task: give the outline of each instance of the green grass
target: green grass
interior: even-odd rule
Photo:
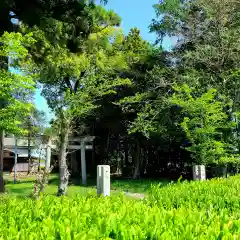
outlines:
[[[7,180],[6,189],[7,193],[18,197],[28,197],[32,195],[35,178],[36,177],[24,177],[18,178],[16,185],[15,183],[14,185],[12,177],[5,177],[5,180]],[[67,193],[67,196],[74,197],[72,196],[79,195],[85,196],[91,193],[96,192],[93,186],[91,187],[80,186],[79,184],[74,185],[70,183]],[[44,193],[50,195],[56,195],[58,187],[58,178],[56,174],[52,174],[49,179],[49,183],[46,188],[45,187]]]
[[[10,194],[21,197],[27,197],[32,195],[33,191],[33,182],[19,182],[16,184],[10,183],[6,185],[6,190],[8,194]],[[69,186],[67,194],[67,196],[74,196],[78,194],[79,194],[83,196],[89,195],[87,194],[90,193],[94,192],[95,189],[90,187],[84,187],[76,186],[72,185],[74,186]],[[47,194],[52,195],[56,195],[58,187],[59,186],[51,184],[47,186],[44,191]]]
[[[153,180],[121,180],[111,179],[111,188],[112,194],[117,194],[120,192],[143,193],[147,193],[153,183],[158,185],[159,181]],[[31,196],[32,192],[33,192],[33,188],[35,177],[18,177],[16,185],[13,182],[13,177],[5,174],[5,179],[7,182],[6,187],[7,193],[20,197],[26,197]],[[81,185],[80,179],[71,179],[70,182],[67,193],[67,197],[68,196],[72,197],[79,194],[86,197],[89,193],[93,194],[96,193],[96,180],[90,179],[89,178],[87,186]],[[45,190],[45,194],[55,195],[57,191],[58,185],[58,174],[51,174],[49,179],[49,183]],[[166,181],[161,181],[162,184],[165,185],[169,182]]]
[[[162,185],[166,185],[170,182],[167,180],[128,180],[112,180],[111,183],[111,189],[120,191],[136,193],[147,193],[151,187],[151,185],[155,185],[161,183]]]
[[[45,196],[37,200],[26,198],[21,199],[17,198],[12,194],[0,196],[0,223],[1,227],[0,236],[0,240],[17,239],[42,240],[69,239],[92,240],[97,239],[136,240],[134,239],[165,240],[231,240],[240,239],[240,176],[223,179],[215,179],[202,182],[186,182],[164,185],[155,184],[149,189],[147,199],[138,201],[131,199],[127,199],[122,195],[103,198],[99,198],[91,194],[86,196],[75,195],[69,198],[65,197]],[[119,188],[123,189],[129,186],[125,181],[122,185],[118,183]],[[53,179],[50,185],[54,183],[57,179]],[[145,185],[140,180],[139,185]],[[70,186],[73,187],[82,188],[79,186]],[[24,184],[28,183],[19,183],[19,185]],[[136,185],[133,189],[137,189]],[[144,189],[140,187],[139,190]]]

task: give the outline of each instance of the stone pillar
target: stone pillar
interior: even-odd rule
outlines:
[[[110,196],[110,166],[108,165],[98,165],[97,168],[97,194],[98,196],[103,195],[104,197],[106,196]]]
[[[48,170],[50,169],[51,159],[51,146],[49,145],[47,145],[46,150],[46,158],[45,165],[45,169]]]
[[[81,141],[81,166],[82,180],[82,184],[85,185],[86,185],[87,180],[86,173],[86,164],[85,149],[85,142],[83,141]]]
[[[206,172],[205,165],[194,165],[193,168],[193,180],[199,180],[203,181],[201,180],[206,180]]]

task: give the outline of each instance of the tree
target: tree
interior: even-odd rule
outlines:
[[[99,136],[101,140],[96,139],[96,154],[97,164],[109,164],[117,166],[123,171],[127,172],[132,171],[132,177],[137,178],[139,177],[145,165],[146,161],[142,161],[142,151],[146,146],[146,138],[143,136],[144,132],[133,129],[137,114],[141,111],[148,99],[150,82],[150,78],[147,77],[149,72],[154,68],[154,64],[158,61],[159,67],[164,64],[163,51],[157,49],[152,46],[141,38],[139,30],[135,28],[130,30],[129,34],[123,38],[122,43],[117,45],[117,50],[123,52],[127,57],[127,61],[129,68],[116,71],[117,75],[123,78],[127,78],[132,79],[133,84],[129,87],[122,87],[118,89],[118,94],[112,97],[104,96],[101,100],[102,107],[99,108],[95,111],[93,116],[90,115],[82,121],[91,129],[91,133],[94,132],[94,135]],[[145,123],[141,126],[146,126],[146,120]]]
[[[195,95],[199,97],[207,93],[210,89],[215,88],[220,95],[225,95],[228,101],[233,102],[233,106],[229,109],[230,119],[234,118],[235,112],[238,112],[239,98],[239,89],[238,85],[239,79],[238,71],[239,67],[239,40],[237,36],[239,31],[239,20],[238,16],[239,8],[239,1],[231,0],[232,1],[218,0],[211,1],[201,0],[188,1],[182,0],[168,0],[160,2],[154,6],[158,17],[153,21],[149,29],[158,35],[157,43],[161,43],[163,38],[167,36],[178,40],[172,50],[166,56],[170,63],[166,76],[174,83],[180,86],[185,83],[190,87],[195,89]],[[159,106],[154,103],[149,106],[148,112],[153,112],[150,116],[151,121],[160,126],[158,117],[161,111],[153,111]],[[177,122],[181,122],[181,113],[171,117],[170,121],[178,116]],[[170,87],[167,92],[167,98],[173,94],[174,90]],[[234,138],[233,127],[230,131],[227,138]],[[168,125],[164,128],[166,133],[169,133],[172,128]],[[180,138],[182,144],[185,145],[184,138]],[[234,139],[235,146],[239,145]],[[143,114],[144,118],[149,115]],[[165,113],[161,116],[167,116]],[[216,122],[211,123],[216,125]],[[158,76],[164,76],[160,74]]]
[[[231,161],[237,161],[232,155],[231,146],[229,139],[224,138],[224,130],[234,128],[234,123],[229,120],[229,117],[226,111],[227,107],[231,106],[231,103],[225,101],[227,100],[222,96],[217,96],[217,91],[214,89],[210,89],[205,93],[199,96],[189,86],[185,85],[174,87],[175,93],[169,98],[170,102],[180,108],[183,115],[183,120],[180,124],[186,135],[189,142],[188,147],[185,148],[191,152],[195,164],[225,164]]]
[[[46,123],[45,113],[42,111],[40,111],[34,107],[32,107],[29,113],[29,117],[28,115],[23,121],[21,125],[23,129],[24,129],[27,131],[28,149],[28,160],[29,166],[28,168],[30,173],[30,169],[32,164],[32,151],[31,153],[32,146],[30,145],[34,144],[34,145],[38,144],[34,139],[43,133],[44,126]]]
[[[57,1],[53,0],[49,1],[40,1],[36,0],[32,1],[27,0],[23,1],[13,0],[3,0],[0,4],[0,19],[1,23],[0,32],[0,37],[6,31],[11,32],[18,31],[21,22],[29,26],[33,26],[37,25],[40,27],[45,24],[41,24],[43,20],[48,19],[56,19],[64,21],[69,24],[69,31],[71,31],[73,36],[78,37],[75,33],[79,34],[81,32],[86,35],[89,32],[90,26],[88,19],[88,12],[83,11],[86,5],[85,1],[70,0],[68,1]],[[2,167],[3,151],[3,139],[4,133],[0,131],[0,152],[1,172]],[[8,58],[4,56],[1,56],[0,68],[7,71],[8,65]],[[1,100],[0,105],[1,108],[5,108],[7,103]],[[71,37],[69,40],[69,45],[74,47],[74,43]],[[91,6],[94,7],[94,1],[91,1]],[[4,44],[0,41],[0,45]]]
[[[112,11],[107,12],[100,6],[91,13],[95,24],[92,29],[94,30],[86,40],[85,37],[79,38],[79,45],[74,52],[65,44],[68,40],[66,33],[68,26],[59,21],[51,20],[46,27],[45,31],[35,28],[32,30],[37,43],[29,48],[32,54],[33,63],[31,71],[39,71],[39,78],[44,87],[43,94],[47,100],[49,105],[53,110],[58,118],[59,124],[59,137],[60,141],[59,152],[59,162],[60,182],[58,196],[66,193],[69,175],[66,161],[68,138],[74,129],[73,128],[76,119],[95,109],[98,105],[98,100],[104,95],[110,95],[115,94],[117,86],[127,85],[131,83],[128,79],[118,77],[114,74],[114,70],[127,68],[126,58],[123,52],[117,51],[115,46],[122,38],[122,33],[114,25],[116,25]],[[51,33],[52,29],[47,27],[51,26],[55,26],[55,32]],[[46,36],[47,33],[51,34],[51,42]]]
[[[0,91],[1,101],[2,105],[0,109],[0,131],[2,134],[1,140],[3,140],[4,135],[4,131],[9,133],[20,134],[25,130],[21,126],[22,120],[27,117],[30,112],[32,105],[28,102],[28,98],[34,90],[35,85],[31,75],[24,75],[24,67],[23,70],[23,74],[16,73],[7,71],[9,70],[1,67],[0,72]],[[0,49],[0,55],[4,61],[4,57],[9,57],[10,61],[9,63],[10,67],[17,67],[22,60],[26,57],[28,53],[23,44],[28,44],[34,42],[30,35],[23,36],[19,33],[9,33],[5,32],[0,38],[0,42],[3,43]],[[3,165],[3,142],[1,142],[1,181],[0,185],[1,190],[3,190],[3,181],[2,177]],[[26,61],[24,65],[28,65]]]
[[[17,1],[19,0],[3,0],[0,4],[0,19],[2,23],[0,30],[0,35],[5,31],[11,32],[17,28],[16,21],[20,21],[30,26],[38,25],[37,26],[41,25],[41,21],[46,18],[51,18],[62,21],[70,23],[74,23],[74,21],[78,17],[82,15],[84,7],[86,6],[86,1],[82,0],[81,1],[75,0],[66,0],[68,1],[62,0],[58,1],[54,0],[47,1],[47,0],[42,1],[36,0],[30,1],[32,0]],[[93,6],[95,1],[89,1]]]
[[[153,133],[162,133],[163,123],[162,124],[158,121],[161,115],[161,110],[166,101],[165,99],[169,88],[170,88],[171,82],[168,78],[171,72],[168,68],[168,63],[165,57],[165,53],[162,48],[155,47],[142,40],[140,33],[137,29],[132,29],[124,42],[124,49],[132,57],[129,64],[131,66],[127,72],[123,72],[122,75],[133,79],[134,86],[124,94],[121,93],[122,97],[119,102],[120,107],[127,117],[126,126],[126,130],[128,134],[128,139],[131,139],[133,149],[133,169],[134,167],[133,178],[139,178],[144,171],[143,169],[147,167],[147,162],[146,157],[141,156],[143,150],[147,152],[146,148]],[[140,154],[136,154],[137,151]]]
[[[190,86],[196,86],[204,92],[213,87],[233,100],[233,110],[238,111],[239,93],[239,88],[238,83],[239,77],[238,73],[239,67],[239,42],[238,33],[240,28],[240,24],[238,14],[240,7],[239,1],[233,0],[212,0],[214,1],[200,0],[189,1],[181,0],[168,0],[155,5],[157,16],[164,16],[160,19],[154,20],[151,26],[151,30],[157,33],[159,42],[166,36],[172,36],[179,39],[170,56],[174,61],[176,72],[176,78],[180,78]]]
[[[31,95],[34,90],[35,84],[30,75],[24,75],[24,68],[22,74],[6,71],[8,70],[1,69],[0,73],[1,75],[0,79],[1,83],[0,93],[2,101],[6,103],[5,107],[1,109],[0,120],[0,128],[5,130],[9,132],[18,132],[22,130],[20,127],[21,120],[25,116],[27,116],[31,108],[31,104],[27,104],[29,95]],[[34,41],[30,35],[23,36],[19,33],[8,33],[6,32],[0,39],[3,44],[0,49],[0,54],[4,57],[8,57],[12,60],[9,62],[10,67],[17,67],[19,63],[26,57],[28,53],[24,46],[27,42],[28,44]],[[24,65],[28,65],[26,61]]]

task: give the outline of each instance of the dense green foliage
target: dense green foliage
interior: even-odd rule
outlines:
[[[73,198],[45,196],[56,192],[58,183],[58,195],[65,195],[69,178],[68,137],[90,135],[96,136],[93,146],[92,154],[87,154],[87,172],[95,174],[97,164],[108,164],[123,175],[136,179],[144,176],[154,178],[164,177],[177,179],[181,176],[191,178],[189,169],[196,163],[207,165],[207,170],[213,166],[230,167],[238,168],[240,145],[239,131],[240,101],[239,95],[240,65],[240,42],[239,38],[240,26],[240,4],[238,0],[164,0],[154,5],[156,16],[149,29],[157,34],[156,45],[152,45],[141,38],[140,31],[134,27],[126,36],[120,27],[121,21],[120,16],[93,1],[61,0],[23,0],[3,0],[0,4],[0,128],[0,136],[4,131],[22,134],[28,132],[29,139],[40,131],[39,127],[43,123],[42,115],[33,108],[31,103],[34,90],[40,83],[42,90],[42,94],[57,118],[52,122],[52,127],[46,131],[50,135],[58,135],[57,149],[60,180],[47,187],[44,195],[36,201],[30,198],[18,198],[10,194],[29,196],[32,189],[31,182],[26,183],[25,193],[20,183],[15,185],[7,184],[8,195],[0,195],[0,239],[164,239],[239,239],[240,225],[239,218],[240,176],[201,182],[188,182],[152,185],[144,200],[135,200],[119,196],[96,198],[96,194],[86,195],[89,188],[70,186],[68,194]],[[117,189],[144,192],[150,183],[130,185],[127,181],[124,186],[115,181],[111,189],[117,195]],[[161,44],[164,37],[171,37],[177,41],[170,51],[163,50]],[[0,155],[3,156],[2,138],[0,144]],[[80,171],[80,161],[76,167],[75,172]],[[84,196],[76,196],[77,191]]]
[[[95,144],[96,155],[94,168],[98,163],[109,163],[121,169],[124,174],[136,178],[143,176],[159,176],[178,177],[187,173],[190,166],[194,163],[215,164],[238,163],[239,143],[239,129],[237,120],[239,95],[239,42],[238,35],[240,23],[238,15],[239,5],[238,1],[216,0],[212,1],[202,0],[186,1],[164,0],[154,5],[157,15],[149,28],[156,33],[160,44],[164,37],[169,36],[177,40],[171,51],[167,52],[158,45],[152,46],[143,41],[136,29],[132,29],[124,40],[123,48],[126,52],[130,50],[136,54],[138,61],[129,64],[129,69],[118,73],[132,80],[133,87],[125,89],[121,88],[116,96],[102,97],[99,107],[96,111],[81,119],[79,126],[85,129],[85,133],[97,136]],[[184,86],[193,90],[192,94],[193,102],[189,99],[177,94],[176,87]],[[177,99],[171,101],[174,93]],[[213,99],[209,96],[213,94]],[[199,126],[202,121],[203,126]],[[214,87],[214,93],[211,92]]]
[[[0,68],[0,106],[0,129],[10,132],[19,133],[24,129],[21,125],[22,121],[29,115],[32,108],[29,98],[35,90],[35,85],[32,75],[26,75],[23,67],[27,65],[27,61],[24,60],[24,64],[22,66],[22,73],[20,74],[17,68],[21,62],[27,56],[28,52],[24,45],[33,43],[34,39],[29,35],[24,36],[19,33],[9,33],[5,32],[0,38],[2,45],[0,48],[1,66],[3,65],[5,58],[9,57],[10,59],[9,67],[16,68],[14,73],[9,71],[8,72],[8,68]]]
[[[230,104],[225,103],[226,99],[220,97],[217,100],[217,91],[214,89],[210,89],[205,93],[198,97],[194,97],[197,95],[195,91],[186,85],[174,87],[175,93],[170,98],[170,102],[181,108],[184,119],[180,124],[191,144],[187,149],[192,153],[192,157],[195,161],[195,163],[202,164],[212,164],[210,163],[225,164],[228,162],[234,162],[234,156],[237,162],[237,156],[228,153],[231,149],[231,145],[226,143],[226,140],[223,135],[223,129],[231,129],[235,124],[227,119],[229,118],[225,109]]]
[[[95,173],[97,164],[109,164],[114,168],[120,169],[123,175],[137,179],[143,176],[177,178],[182,175],[189,178],[189,168],[196,163],[203,163],[207,165],[238,165],[239,159],[239,72],[240,62],[239,25],[239,0],[168,0],[160,1],[153,6],[156,12],[156,16],[149,29],[157,34],[157,45],[152,45],[141,38],[140,31],[135,27],[125,36],[120,26],[121,22],[120,16],[93,1],[53,1],[31,1],[32,11],[27,8],[28,0],[20,6],[18,1],[5,1],[1,3],[2,18],[7,20],[2,30],[22,32],[23,36],[31,32],[34,41],[25,44],[25,58],[27,64],[17,64],[20,70],[27,70],[29,74],[35,73],[35,80],[42,84],[42,93],[56,117],[53,127],[59,136],[59,161],[63,168],[67,169],[67,140],[70,135],[95,135],[93,154],[88,156],[88,172]],[[175,42],[169,52],[160,45],[165,37],[171,37]],[[13,19],[21,21],[21,25],[14,23]],[[77,170],[80,170],[80,162]]]
[[[17,199],[13,197],[6,196],[2,196],[0,200],[0,219],[1,227],[0,238],[3,239],[57,239],[173,239],[237,239],[239,236],[239,191],[239,177],[233,177],[226,180],[222,180],[218,179],[204,182],[199,182],[171,184],[164,186],[153,185],[148,197],[144,200],[133,200],[120,196],[105,198],[97,198],[93,196],[68,198],[64,197],[58,198],[49,196],[36,201],[31,199]]]
[[[98,102],[102,97],[117,94],[118,87],[131,85],[131,80],[125,77],[118,76],[115,71],[123,71],[128,68],[128,60],[130,60],[135,56],[130,56],[120,49],[123,37],[122,31],[117,27],[119,20],[118,16],[111,11],[107,11],[101,6],[92,7],[86,4],[85,8],[91,16],[92,23],[90,32],[76,36],[69,32],[69,26],[62,21],[52,19],[43,21],[44,31],[39,27],[30,28],[26,25],[21,28],[23,32],[31,32],[36,40],[36,43],[28,46],[32,61],[32,65],[28,72],[37,72],[39,82],[43,85],[43,89],[42,93],[46,99],[50,107],[54,112],[59,121],[59,129],[58,133],[59,139],[59,150],[58,152],[59,166],[62,170],[61,179],[65,178],[67,183],[68,173],[66,160],[68,139],[69,135],[74,135],[76,131],[76,123],[77,119],[84,117],[95,110],[98,106]],[[64,194],[67,184],[62,185],[63,179],[59,187]],[[72,38],[74,44],[69,45],[69,38]]]

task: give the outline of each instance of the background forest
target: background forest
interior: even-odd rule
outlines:
[[[67,171],[67,144],[69,136],[95,136],[94,149],[88,155],[87,171],[95,176],[96,166],[100,164],[110,164],[113,171],[119,170],[124,176],[136,179],[142,177],[159,178],[166,177],[174,179],[181,177],[191,178],[190,167],[194,164],[204,164],[208,166],[225,166],[237,168],[239,160],[239,129],[238,121],[240,101],[239,88],[240,70],[240,2],[236,0],[164,0],[154,5],[156,16],[148,28],[157,35],[156,44],[151,44],[143,40],[138,29],[134,27],[126,36],[120,27],[121,19],[117,14],[104,8],[104,3],[96,4],[92,1],[68,1],[68,4],[52,1],[39,7],[38,1],[29,2],[32,11],[15,1],[4,1],[0,3],[1,32],[0,47],[1,58],[0,93],[1,97],[0,128],[7,132],[21,135],[40,130],[29,126],[37,126],[39,117],[28,117],[42,115],[33,111],[32,97],[35,90],[41,87],[42,93],[55,116],[50,129],[45,129],[45,133],[59,136],[59,148],[58,161],[64,175]],[[161,43],[165,37],[177,38],[177,42],[170,51],[163,50]],[[29,119],[35,119],[33,125]],[[12,68],[18,71],[7,71]]]

